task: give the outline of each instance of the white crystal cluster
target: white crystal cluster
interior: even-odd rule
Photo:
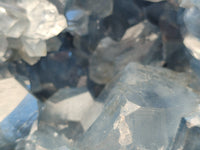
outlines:
[[[0,46],[0,61],[4,60],[3,56],[5,55],[6,51],[17,51],[21,58],[25,61],[31,65],[35,64],[42,56],[46,56],[47,50],[46,40],[47,40],[59,34],[63,30],[67,27],[67,25],[65,17],[59,13],[55,5],[47,0],[7,0],[0,0],[0,37],[1,41]]]
[[[200,1],[198,0],[183,0],[181,1],[180,2],[180,6],[186,8],[184,16],[184,22],[187,30],[185,34],[184,42],[185,46],[189,49],[191,53],[196,59],[200,59],[200,27],[199,29],[200,23]]]

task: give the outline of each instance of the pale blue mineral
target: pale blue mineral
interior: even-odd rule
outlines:
[[[0,127],[0,149],[6,149],[6,147],[9,147],[13,145],[17,139],[24,137],[29,134],[30,129],[34,121],[37,120],[38,114],[38,108],[37,99],[33,96],[23,87],[13,78],[10,78],[6,79],[0,80],[0,90],[1,88],[0,96]]]
[[[110,149],[115,150],[167,150],[167,149],[174,139],[179,125],[180,119],[185,115],[196,109],[199,98],[191,89],[187,87],[188,85],[187,77],[183,74],[173,72],[169,70],[157,67],[145,66],[131,62],[106,88],[105,93],[100,96],[106,103],[103,112],[93,125],[83,137],[81,137],[79,143],[77,144],[80,150],[106,150]]]

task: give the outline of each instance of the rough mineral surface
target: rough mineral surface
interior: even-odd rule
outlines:
[[[79,148],[82,150],[91,150],[98,149],[105,150],[109,149],[118,150],[124,149],[129,150],[135,149],[148,150],[166,150],[167,148],[175,137],[179,122],[182,116],[194,110],[198,101],[198,96],[193,93],[189,88],[185,87],[188,83],[184,81],[184,77],[180,74],[167,70],[159,68],[144,66],[134,63],[130,63],[121,74],[119,78],[109,85],[107,89],[108,94],[103,112],[87,133],[80,139]]]
[[[147,21],[144,21],[128,29],[120,42],[116,42],[111,39],[112,38],[107,37],[100,41],[100,42],[98,46],[90,60],[90,75],[91,79],[100,84],[104,84],[111,80],[115,74],[125,67],[129,62],[133,61],[137,62],[146,63],[144,62],[149,60],[145,59],[145,57],[151,53],[154,53],[151,51],[162,51],[161,47],[156,42],[159,38],[159,32],[158,32],[156,27],[151,24]]]
[[[0,26],[0,30],[4,35],[8,37],[19,38],[28,27],[29,26],[29,22],[27,18],[25,13],[25,9],[20,7],[15,4],[9,3],[10,2],[4,3],[0,1],[0,19],[1,21]]]
[[[184,117],[183,117],[180,123],[179,129],[178,129],[174,143],[172,147],[172,150],[179,150],[177,149],[186,150],[190,149],[194,150],[198,150],[200,146],[199,140],[200,138],[200,116],[199,109],[197,110],[193,110],[197,112],[194,112]]]
[[[59,15],[57,8],[51,3],[46,0],[41,1],[39,0],[35,0],[30,2],[29,0],[18,1],[18,5],[26,10],[27,16],[28,20],[29,18],[30,23],[29,27],[23,35],[31,38],[42,39],[48,39],[60,33],[66,26],[66,21],[63,15]]]
[[[60,15],[55,5],[46,0],[41,1],[39,0],[30,1],[28,0],[23,0],[21,1],[15,1],[11,2],[7,1],[3,2],[4,1],[0,2],[0,19],[1,21],[0,26],[0,30],[5,36],[10,38],[14,38],[18,41],[21,41],[21,47],[16,46],[12,49],[18,50],[21,57],[23,59],[28,63],[32,65],[38,61],[41,56],[46,56],[47,51],[45,39],[46,40],[55,36],[56,36],[63,30],[67,27],[66,20],[64,16]]]
[[[38,107],[36,98],[34,97],[23,88],[16,80],[12,78],[10,78],[6,79],[0,80],[0,90],[1,88],[0,97],[1,97],[0,104],[0,149],[5,149],[8,147],[12,146],[15,141],[16,140],[25,136],[29,133],[30,128],[33,122],[37,119],[38,113]]]

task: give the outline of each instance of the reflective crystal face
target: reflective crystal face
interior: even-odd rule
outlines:
[[[185,46],[186,46],[193,56],[195,58],[199,60],[200,58],[200,31],[199,27],[200,23],[200,4],[199,2],[195,0],[192,0],[186,1],[185,0],[181,2],[180,6],[187,8],[184,13],[184,22],[186,27],[186,31],[184,32],[188,32],[183,34],[185,34],[184,41]]]
[[[4,149],[6,147],[10,145],[13,145],[16,140],[23,137],[27,136],[34,121],[37,119],[38,115],[38,110],[37,99],[34,97],[26,90],[13,78],[10,78],[6,79],[0,80],[0,90],[1,88],[0,97],[1,97],[0,102],[0,149]]]
[[[47,126],[41,127],[40,128],[40,129],[32,133],[27,140],[23,140],[19,141],[17,146],[16,149],[17,150],[70,150],[67,143],[68,143],[67,139],[62,135],[58,135],[60,134],[53,128]]]
[[[75,139],[84,132],[88,130],[88,129],[93,123],[99,115],[101,113],[103,105],[101,103],[94,101],[90,94],[87,90],[86,88],[78,88],[70,89],[65,88],[61,89],[57,92],[46,102],[45,103],[45,107],[40,115],[40,123],[50,125],[56,127],[60,133],[64,134],[70,139]]]
[[[75,33],[79,35],[83,35],[88,33],[88,14],[83,10],[77,7],[78,8],[74,7],[76,8],[70,8],[66,13],[66,15],[65,13],[68,23],[68,25],[67,30],[72,33]]]
[[[24,35],[32,38],[43,39],[48,39],[59,34],[67,25],[66,26],[66,21],[64,16],[59,14],[57,8],[51,3],[46,0],[44,1],[37,1],[39,0],[32,1],[31,5],[30,2],[25,0],[22,2],[18,4],[25,9],[26,9],[27,13],[27,16],[30,22],[30,26],[29,27],[26,31]]]
[[[200,110],[198,109],[199,110],[195,110],[195,112],[193,112],[183,117],[181,121],[180,122],[179,129],[177,131],[176,137],[172,146],[172,150],[182,149],[185,150],[189,149],[198,150],[200,146],[199,140],[200,136]]]
[[[163,69],[139,65],[140,64],[130,63],[121,74],[121,76],[111,84],[108,95],[106,99],[107,103],[103,111],[103,112],[91,128],[85,135],[80,145],[84,149],[94,149],[95,147],[104,150],[112,148],[117,150],[122,148],[129,149],[145,149],[149,150],[166,149],[171,143],[176,133],[181,117],[194,109],[197,103],[198,97],[189,89],[185,87],[184,78],[180,75],[171,71]]]
[[[100,41],[90,60],[90,73],[90,78],[96,82],[100,84],[105,84],[109,82],[114,76],[117,73],[127,65],[128,63],[133,61],[136,62],[145,63],[144,58],[149,55],[149,52],[152,51],[160,50],[161,52],[161,48],[156,43],[156,41],[159,37],[159,33],[156,28],[156,27],[151,24],[146,20],[134,26],[129,28],[125,33],[120,42],[117,42],[108,37],[106,37]]]

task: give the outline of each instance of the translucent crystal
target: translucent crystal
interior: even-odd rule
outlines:
[[[200,60],[200,39],[192,35],[189,35],[189,34],[185,36],[184,41],[185,46],[188,48],[191,53],[195,58]]]
[[[17,42],[12,42],[17,44],[12,44],[12,50],[19,50],[18,54],[27,62],[32,65],[36,63],[41,56],[46,56],[47,50],[46,44],[45,40],[47,40],[57,35],[67,27],[66,19],[65,19],[64,15],[60,15],[55,5],[46,0],[41,1],[39,0],[30,1],[28,0],[6,1],[2,0],[0,3],[0,18],[2,22],[0,24],[0,31],[7,37],[11,38],[15,38]]]
[[[46,42],[42,40],[38,39],[31,39],[27,37],[22,37],[17,39],[13,38],[8,38],[8,49],[10,49],[14,51],[19,54],[20,57],[29,64],[32,65],[39,61],[41,56],[45,56],[46,54]]]
[[[186,25],[186,27],[189,33],[197,37],[198,38],[200,38],[200,31],[199,27],[200,23],[200,10],[198,8],[192,7],[194,8],[190,8],[188,11],[187,9],[184,17],[184,21]]]
[[[103,18],[112,14],[113,6],[113,0],[84,0],[86,1],[78,0],[68,0],[66,6],[66,11],[65,15],[67,19],[68,23],[68,27],[67,30],[72,33],[74,34],[75,33],[79,35],[84,35],[89,33],[90,27],[88,27],[89,16],[95,16],[96,20],[100,19],[98,18]]]
[[[88,18],[89,18],[88,14],[84,10],[77,7],[78,8],[74,7],[76,8],[71,8],[67,11],[65,15],[67,19],[68,23],[68,27],[67,30],[72,33],[75,33],[79,35],[83,35],[88,33]]]
[[[101,18],[105,17],[111,14],[112,13],[113,5],[113,0],[88,0],[84,1],[80,0],[76,0],[75,3],[76,6],[78,6],[83,9],[88,11],[93,15],[95,15]]]
[[[70,150],[68,146],[68,141],[64,136],[59,134],[55,129],[48,126],[41,126],[43,127],[39,127],[39,129],[32,133],[27,139],[22,139],[24,140],[19,141],[17,147],[14,149],[17,150]]]
[[[17,139],[22,138],[28,134],[30,130],[30,128],[33,122],[37,119],[38,113],[38,107],[36,98],[34,97],[27,91],[13,78],[10,78],[6,79],[0,80],[0,90],[1,88],[0,97],[1,97],[0,104],[0,149],[3,149],[8,146],[13,144]]]
[[[186,88],[189,83],[185,80],[185,75],[176,73],[168,70],[157,67],[144,66],[134,63],[130,63],[117,78],[117,77],[106,87],[105,92],[101,98],[105,99],[106,103],[103,112],[87,133],[85,133],[78,144],[81,149],[93,150],[97,148],[103,150],[111,149],[116,150],[123,149],[130,150],[134,149],[151,150],[166,150],[167,148],[175,137],[179,122],[182,116],[191,112],[196,108],[199,98],[190,88]]]
[[[94,53],[90,60],[90,78],[94,81],[100,84],[104,84],[111,80],[115,74],[125,67],[129,62],[134,61],[144,63],[144,60],[145,56],[149,56],[149,53],[152,51],[161,50],[159,46],[155,44],[156,40],[159,38],[159,34],[157,31],[156,27],[151,24],[147,21],[145,21],[127,29],[127,30],[122,39],[120,42],[116,42],[111,39],[107,37],[101,40]]]
[[[5,33],[3,34],[9,37],[17,38],[21,36],[25,31],[28,27],[29,23],[28,19],[27,19],[25,14],[25,10],[15,5],[13,5],[9,3],[4,3],[0,2],[0,21],[1,19],[0,28],[0,32]]]
[[[190,8],[185,10],[184,19],[185,24],[187,33],[184,34],[184,43],[187,48],[188,48],[191,53],[196,59],[200,59],[200,32],[199,28],[200,22],[200,10],[196,7],[192,7]],[[199,5],[200,5],[200,3],[195,3]]]
[[[40,57],[31,57],[24,51],[19,51],[18,53],[22,59],[30,65],[33,65],[37,63],[40,59]]]
[[[44,40],[50,38],[59,34],[63,29],[67,27],[66,20],[64,16],[59,14],[57,8],[51,3],[46,0],[41,1],[39,0],[30,1],[28,0],[23,0],[19,2],[18,1],[18,5],[25,9],[27,13],[27,16],[30,22],[30,26],[29,27],[23,35],[31,38],[42,39]]]
[[[180,123],[179,128],[177,131],[177,134],[173,145],[171,150],[176,150],[180,149],[187,150],[187,149],[194,150],[198,150],[200,146],[199,139],[200,141],[200,114],[199,110],[183,117]]]
[[[68,123],[73,122],[74,122],[74,126],[76,124],[80,124],[84,131],[85,131],[89,128],[99,115],[101,112],[102,108],[102,104],[94,101],[90,94],[86,89],[87,88],[67,89],[65,88],[60,90],[54,95],[45,103],[46,107],[41,115],[41,122],[45,122],[52,125],[57,126],[61,125],[65,127]],[[67,132],[67,126],[66,129],[65,129]],[[71,135],[67,135],[65,136],[69,136]],[[60,130],[64,131],[63,129]]]
[[[23,47],[23,51],[25,51],[28,55],[30,57],[37,57],[46,56],[47,50],[46,46],[46,42],[44,40],[31,38],[27,37],[22,37],[21,39]]]

